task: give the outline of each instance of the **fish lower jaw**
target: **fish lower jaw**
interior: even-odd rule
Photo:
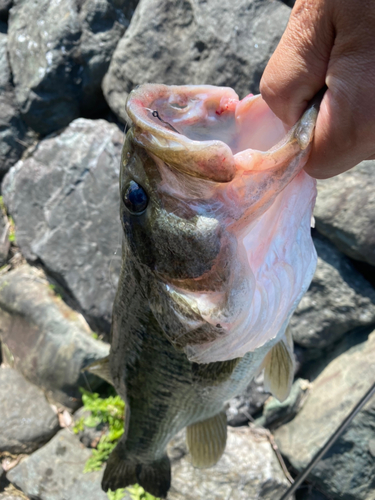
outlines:
[[[234,359],[263,346],[270,340],[279,338],[284,332],[291,316],[310,284],[316,268],[317,258],[310,232],[311,217],[316,191],[315,181],[302,171],[282,192],[277,202],[272,205],[252,227],[248,234],[243,236],[237,247],[237,268],[233,267],[231,280],[232,288],[229,292],[199,294],[185,293],[184,298],[193,304],[194,309],[211,327],[220,325],[221,331],[213,341],[196,343],[191,342],[184,349],[189,360],[198,363],[207,363]],[[269,228],[266,236],[264,228]]]

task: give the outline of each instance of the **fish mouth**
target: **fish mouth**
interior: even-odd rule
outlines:
[[[202,86],[169,86],[154,84],[145,84],[132,91],[127,99],[126,110],[134,125],[134,140],[172,167],[187,175],[217,182],[230,182],[246,162],[247,171],[252,166],[249,157],[255,152],[266,154],[276,146],[281,147],[291,140],[288,128],[270,109],[260,95],[255,96],[250,94],[240,101],[234,90],[226,87]],[[307,133],[310,140],[313,134]],[[295,144],[300,149],[302,144]]]
[[[142,223],[154,237],[156,252],[152,245],[143,247],[155,257],[152,266],[145,262],[151,273],[156,292],[149,301],[151,309],[164,331],[172,332],[174,323],[187,326],[188,334],[184,341],[189,359],[204,363],[240,357],[280,334],[311,280],[316,260],[310,236],[310,223],[315,194],[315,182],[302,170],[308,158],[319,107],[311,104],[296,125],[289,129],[274,115],[260,96],[249,95],[241,101],[231,88],[204,86],[171,86],[148,84],[139,87],[129,94],[126,110],[134,125],[128,133],[128,142],[140,151],[138,163],[133,161],[134,151],[126,150],[123,156],[123,169],[129,177],[138,165],[152,196]],[[205,223],[213,230],[207,233]]]

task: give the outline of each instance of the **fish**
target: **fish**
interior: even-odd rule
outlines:
[[[309,285],[315,270],[317,257],[311,237],[310,225],[316,194],[316,183],[303,169],[310,152],[319,105],[312,103],[294,127],[288,128],[272,112],[260,95],[248,95],[241,101],[232,88],[209,86],[170,86],[145,83],[129,93],[126,110],[132,125],[127,133],[122,153],[120,173],[120,215],[123,231],[122,266],[113,309],[110,356],[96,365],[95,372],[111,382],[126,404],[124,433],[109,458],[103,475],[102,488],[114,490],[137,483],[156,497],[166,498],[171,482],[171,466],[166,451],[167,443],[184,427],[192,464],[197,467],[210,467],[218,461],[225,450],[227,431],[225,403],[243,391],[257,374],[263,369],[266,389],[282,401],[288,396],[294,375],[293,341],[288,325],[291,316]]]

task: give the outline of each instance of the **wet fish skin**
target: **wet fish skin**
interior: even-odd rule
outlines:
[[[227,338],[228,330],[224,323],[208,321],[191,298],[191,294],[222,293],[223,283],[227,288],[225,302],[231,302],[231,290],[237,288],[237,293],[241,293],[241,269],[233,270],[237,264],[231,260],[240,252],[237,236],[244,223],[242,218],[249,207],[239,209],[235,203],[226,207],[220,199],[221,194],[236,176],[229,152],[217,141],[202,151],[200,143],[188,170],[191,153],[180,148],[175,152],[144,145],[153,138],[149,130],[137,121],[128,133],[123,150],[120,180],[121,199],[126,198],[131,181],[142,187],[148,198],[147,208],[139,213],[131,213],[125,203],[121,204],[120,214],[124,232],[122,269],[113,310],[112,336],[109,363],[114,386],[126,403],[125,433],[107,462],[102,485],[105,491],[138,483],[155,496],[166,497],[171,482],[170,465],[165,449],[170,439],[187,425],[193,462],[200,466],[215,463],[226,445],[221,416],[227,400],[243,391],[260,369],[265,367],[272,391],[284,398],[293,377],[292,339],[280,331],[240,357],[231,356],[208,363],[194,361],[196,347],[213,345]],[[290,134],[283,152],[288,161],[282,161],[276,175],[288,184],[294,177],[288,173],[290,157],[301,170],[303,158],[307,158],[316,112],[310,110]],[[188,186],[192,199],[162,190],[165,171],[170,173],[176,194],[181,185]],[[179,141],[176,133],[164,127],[157,138],[166,145],[172,132],[174,140]],[[149,86],[150,100],[155,104],[164,90],[157,86]],[[260,171],[255,178],[266,194],[270,180]],[[197,436],[209,436],[206,456],[195,440]],[[211,165],[210,154],[217,160],[220,153],[222,161],[218,170]],[[272,201],[260,209],[255,201],[252,209],[265,214]],[[199,160],[205,156],[204,168],[200,170]]]
[[[315,182],[301,171],[309,151],[317,112],[315,106],[311,107],[289,134],[259,96],[249,96],[240,102],[232,89],[204,86],[168,87],[161,85],[150,85],[139,88],[129,99],[128,112],[134,123],[131,142],[144,150],[153,161],[148,165],[144,188],[150,197],[150,203],[145,213],[149,241],[154,242],[147,250],[160,279],[150,305],[163,330],[174,330],[180,316],[192,314],[191,321],[184,317],[185,333],[176,332],[173,340],[184,341],[189,359],[202,363],[242,356],[286,327],[286,315],[300,298],[314,272],[316,258],[309,232],[311,211],[316,191]],[[202,234],[210,232],[212,237],[209,245],[202,244],[195,266],[203,264],[209,248],[221,247],[210,270],[197,277],[197,273],[189,276],[190,269],[183,266],[186,255],[194,254],[194,246],[186,248],[195,231],[202,240]],[[276,315],[277,303],[269,306],[269,317],[279,323],[272,325],[262,320],[255,329],[256,314],[267,306],[262,295],[271,293],[264,281],[283,282],[273,299],[284,302],[282,315]],[[180,128],[180,135],[161,124],[150,107],[158,107],[158,116]],[[129,150],[129,176],[138,174],[136,165]],[[272,260],[275,251],[284,268],[277,269]],[[237,337],[236,349],[229,348],[228,341]],[[163,208],[156,211],[153,193]],[[284,249],[276,242],[283,239],[287,243]],[[191,228],[192,234],[184,234],[183,228]],[[249,317],[249,303],[254,310]],[[279,212],[294,215],[281,217]],[[273,239],[264,234],[265,227]],[[272,276],[266,277],[268,267]],[[208,133],[212,128],[213,132],[211,139]],[[281,294],[289,294],[286,300]]]
[[[147,304],[147,298],[143,290],[149,286],[147,273],[143,273],[130,254],[129,250],[124,242],[124,262],[120,277],[120,286],[115,300],[110,361],[113,382],[117,391],[126,402],[126,412],[125,433],[109,459],[103,480],[103,490],[108,491],[138,483],[154,496],[165,497],[170,485],[170,466],[165,450],[170,439],[183,428],[221,413],[227,400],[243,390],[259,370],[265,355],[275,341],[239,359],[202,365],[189,361],[185,353],[173,345],[160,327]],[[140,474],[141,469],[147,470],[144,478]]]
[[[149,198],[148,209],[146,213],[130,217],[125,205],[121,207],[121,217],[126,238],[130,243],[132,251],[137,258],[152,271],[172,279],[198,278],[210,270],[217,255],[220,247],[221,234],[220,227],[216,224],[209,228],[205,227],[203,231],[197,229],[198,217],[187,204],[180,203],[176,207],[176,202],[171,200],[167,211],[163,205],[170,200],[161,200],[157,193],[157,185],[161,180],[155,161],[148,155],[145,149],[135,144],[133,131],[130,129],[123,149],[122,164],[127,166],[121,170],[120,182],[121,198],[124,199],[124,191],[127,187],[130,180],[134,180],[147,191]],[[180,245],[183,240],[185,245]]]

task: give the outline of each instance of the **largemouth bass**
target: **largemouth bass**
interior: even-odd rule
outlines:
[[[187,442],[193,465],[205,468],[216,463],[225,449],[226,437],[225,402],[245,389],[255,375],[264,367],[266,387],[282,401],[288,394],[293,378],[293,344],[287,328],[290,317],[310,283],[316,266],[316,255],[310,235],[310,221],[316,194],[315,181],[302,170],[309,153],[318,110],[316,105],[310,106],[297,124],[288,131],[259,96],[248,96],[240,101],[233,89],[208,86],[182,86],[142,85],[130,94],[126,108],[133,125],[128,132],[123,149],[120,178],[121,216],[124,233],[122,270],[114,306],[110,357],[101,364],[102,376],[111,380],[126,404],[125,433],[108,460],[102,484],[105,491],[138,483],[155,496],[166,497],[171,481],[170,463],[165,451],[170,438],[187,426]]]

